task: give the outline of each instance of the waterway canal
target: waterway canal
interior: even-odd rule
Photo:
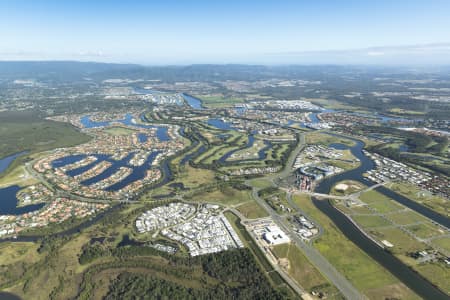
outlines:
[[[31,212],[37,210],[41,208],[46,204],[43,203],[30,205],[19,207],[17,207],[18,201],[16,196],[17,192],[22,188],[17,185],[13,185],[4,188],[0,188],[0,215],[19,215]],[[26,153],[27,152],[22,152],[0,159],[0,175],[5,172],[14,160],[18,157]]]
[[[333,206],[329,201],[312,198],[314,205],[321,211],[326,214],[343,233],[349,239],[381,265],[402,281],[406,285],[422,297],[426,299],[449,299],[448,295],[437,288],[394,256],[379,246],[365,235],[344,215]],[[354,180],[359,181],[368,185],[374,184],[363,177],[363,173],[368,170],[374,168],[374,164],[362,151],[364,143],[355,139],[351,139],[357,143],[352,147],[348,147],[351,151],[361,162],[360,166],[355,169],[333,176],[324,179],[316,187],[315,192],[328,194],[333,185],[342,180]],[[408,207],[413,210],[428,217],[434,221],[448,227],[449,223],[448,219],[411,200],[400,195],[384,187],[380,187],[377,191]],[[342,149],[345,145],[339,144],[338,147]],[[339,137],[348,138],[343,136]]]

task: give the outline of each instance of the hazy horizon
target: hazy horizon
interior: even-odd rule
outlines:
[[[450,64],[450,20],[447,15],[450,10],[450,2],[438,0],[428,1],[379,1],[372,3],[361,1],[324,1],[318,2],[294,1],[229,1],[219,3],[199,0],[186,2],[176,1],[136,1],[79,1],[75,3],[48,0],[0,2],[0,60],[66,60],[140,64],[147,65],[234,64],[261,64],[265,65],[306,64],[338,64],[433,65]]]

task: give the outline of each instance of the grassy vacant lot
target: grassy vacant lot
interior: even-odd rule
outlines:
[[[353,111],[366,112],[365,108],[360,108],[348,105],[339,101],[330,99],[313,98],[309,99],[310,98],[306,99],[306,100],[318,105],[322,106],[328,109],[343,110],[349,110]]]
[[[413,211],[402,211],[404,212],[400,212],[393,214],[389,214],[389,218],[397,224],[402,225],[413,224],[417,222],[423,222],[427,221],[427,219]]]
[[[432,242],[432,244],[437,245],[437,246],[442,248],[450,252],[450,237],[442,237],[444,238],[434,239]]]
[[[35,262],[32,268],[28,267],[17,283],[8,290],[20,296],[24,299],[50,299],[49,295],[53,293],[53,299],[63,299],[76,298],[79,291],[78,289],[83,277],[83,272],[92,264],[80,265],[78,259],[83,247],[89,243],[91,237],[112,236],[118,240],[111,243],[116,244],[124,232],[129,232],[134,219],[128,218],[129,210],[123,210],[112,216],[110,221],[105,224],[101,222],[76,234],[66,241],[60,240],[50,240],[43,244],[52,245],[45,248],[38,257],[40,260],[35,259],[40,243],[27,243],[30,248],[21,262],[27,262],[31,261]],[[106,261],[110,258],[101,258],[100,262]],[[131,206],[135,209],[139,206]],[[2,250],[2,259],[3,257],[3,248]]]
[[[246,190],[239,190],[229,186],[225,186],[221,188],[216,188],[214,187],[195,192],[195,193],[189,196],[186,196],[188,200],[202,202],[206,202],[215,203],[223,205],[236,205],[244,203],[249,201],[253,201],[251,195],[250,191]]]
[[[269,181],[265,179],[261,178],[256,178],[258,179],[253,179],[250,181],[251,185],[257,188],[267,188],[272,186],[273,184]]]
[[[436,263],[420,263],[411,257],[410,254],[430,248],[427,244],[423,243],[419,238],[426,238],[435,237],[446,233],[437,226],[433,224],[424,217],[410,210],[401,210],[397,212],[397,207],[392,207],[393,202],[385,197],[380,197],[375,192],[365,196],[369,206],[374,207],[379,211],[386,213],[393,209],[394,213],[386,214],[385,218],[375,215],[370,215],[370,212],[366,212],[366,215],[352,215],[353,220],[363,227],[367,233],[379,241],[387,240],[394,245],[390,250],[394,255],[434,284],[443,290],[449,290],[448,282],[449,272],[443,272],[445,266],[442,262]],[[407,226],[401,228],[395,227],[396,224]]]
[[[379,212],[381,213],[385,213],[392,212],[402,209],[403,207],[395,202],[389,198],[378,192],[373,190],[370,190],[361,194],[360,199],[364,202],[368,204]]]
[[[111,135],[117,136],[130,135],[134,133],[136,133],[136,131],[131,129],[118,126],[114,127],[111,127],[104,129],[104,131]]]
[[[309,144],[319,144],[328,145],[334,143],[339,143],[344,144],[350,146],[354,146],[355,142],[349,139],[342,138],[323,133],[321,133],[316,131],[312,131],[306,134],[306,143]]]
[[[392,108],[388,110],[390,111],[389,112],[393,113],[397,115],[424,115],[425,113],[421,111],[410,110],[406,110],[401,108]]]
[[[417,240],[413,238],[403,231],[397,228],[379,228],[372,230],[368,231],[379,240],[387,240],[395,246],[391,248],[392,252],[396,254],[405,255],[406,253],[420,251],[425,249],[426,245],[417,241]]]
[[[368,206],[367,205],[364,205],[360,206],[353,206],[351,209],[353,213],[360,213],[364,214],[373,212],[368,208]]]
[[[155,189],[151,189],[147,191],[142,195],[141,200],[144,201],[153,201],[152,196],[165,195],[179,191],[177,184],[183,184],[184,188],[189,189],[196,189],[202,186],[207,186],[213,184],[218,181],[215,178],[215,172],[211,171],[212,170],[191,167],[188,163],[183,168],[177,168],[176,178],[169,184],[164,185]],[[187,193],[191,193],[188,190]],[[201,191],[200,194],[204,194]],[[220,198],[223,199],[222,195]]]
[[[7,171],[0,175],[0,178],[9,176],[9,171],[20,172],[19,170],[13,170],[18,166],[29,159],[36,153],[61,147],[68,147],[84,143],[90,140],[90,137],[82,133],[70,124],[45,120],[30,112],[0,112],[0,158],[24,151],[29,151],[26,155],[21,156],[14,161],[10,166]],[[6,181],[14,180],[10,178]]]
[[[51,255],[47,256],[35,265],[35,270],[30,268],[24,275],[19,283],[9,290],[25,299],[48,299],[50,294],[62,284],[64,288],[60,295],[61,299],[66,299],[77,296],[77,285],[81,280],[81,273],[83,269],[78,262],[78,253],[80,252],[82,245],[89,241],[89,237],[82,235],[71,240]]]
[[[236,207],[237,209],[240,213],[247,218],[252,219],[260,218],[268,216],[267,212],[262,208],[254,201],[251,201],[244,203]]]
[[[244,103],[245,101],[244,99],[240,98],[231,98],[225,97],[221,95],[198,95],[194,97],[196,97],[202,100],[202,104],[206,107],[210,108],[229,107],[230,107],[237,103]]]
[[[42,255],[39,255],[37,251],[38,245],[34,243],[30,242],[12,242],[8,243],[0,243],[0,250],[1,253],[0,258],[0,265],[6,265],[13,264],[22,260],[26,258],[27,262],[31,263],[36,261],[40,259]]]
[[[215,173],[213,171],[205,169],[191,167],[188,163],[181,173],[179,177],[179,180],[183,183],[186,188],[194,188],[204,184],[212,183],[214,180]]]
[[[19,152],[27,150],[31,153],[39,152],[60,147],[67,147],[83,143],[89,141],[90,137],[80,132],[74,127],[67,123],[56,122],[43,119],[30,112],[1,112],[0,115],[0,157],[7,156]]]
[[[443,198],[437,196],[433,196],[431,193],[422,191],[420,189],[413,185],[405,183],[392,183],[390,187],[393,190],[399,193],[412,200],[416,201],[445,216],[450,216],[450,202]]]
[[[412,268],[441,289],[448,293],[450,291],[450,287],[448,284],[450,276],[448,269],[443,262],[435,262],[419,263],[407,254],[428,249],[429,246],[417,240],[402,230],[397,228],[376,228],[372,230],[369,230],[369,233],[379,240],[387,240],[394,244],[394,247],[390,249],[396,256],[406,264],[412,267]],[[429,234],[430,232],[420,227],[418,227],[416,234],[424,233]],[[421,226],[423,225],[421,224],[413,226]]]
[[[247,202],[240,205],[235,208],[245,217],[249,219],[254,219],[267,217],[268,215],[267,213],[259,204],[252,200],[252,201]]]
[[[288,259],[289,265],[287,270],[290,275],[295,280],[305,289],[310,292],[317,291],[325,292],[329,298],[333,298],[333,295],[339,294],[339,291],[333,286],[327,280],[309,261],[303,254],[300,249],[291,243],[287,244],[283,244],[275,246],[272,251],[277,258],[281,258]]]
[[[357,223],[366,228],[369,227],[374,227],[390,225],[390,222],[379,216],[371,216],[359,215],[355,215],[351,217],[353,218],[352,219],[356,221]]]
[[[293,199],[304,211],[321,225],[324,229],[324,234],[314,242],[314,246],[346,277],[361,291],[371,299],[383,299],[387,298],[410,299],[417,299],[417,296],[396,278],[372,259],[356,245],[345,237],[335,226],[333,222],[316,208],[308,196],[300,196],[296,195]]]
[[[440,235],[445,234],[445,232],[435,225],[428,221],[427,222],[413,225],[407,226],[407,229],[411,231],[420,238],[429,238],[431,237]]]

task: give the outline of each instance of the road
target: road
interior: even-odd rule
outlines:
[[[252,187],[252,195],[256,202],[263,208],[264,208],[276,224],[288,234],[291,239],[291,241],[301,249],[303,253],[328,280],[338,288],[345,298],[350,299],[368,299],[363,295],[340,273],[312,246],[303,241],[293,230],[293,229],[285,219],[274,211],[258,194],[261,189],[252,185],[250,179],[245,183]],[[279,173],[269,175],[263,178],[269,180],[275,186],[275,179],[280,180],[289,176],[292,172],[292,167],[296,158],[305,145],[305,139],[303,134],[301,134],[299,142],[295,149],[293,150],[286,163],[283,170]]]
[[[318,230],[318,232],[314,237],[309,240],[310,243],[315,240],[323,234],[323,227],[317,222],[316,222],[305,212],[292,200],[292,195],[291,193],[287,193],[287,201],[290,206],[298,213],[299,213],[304,216],[308,219],[314,221],[314,224]]]
[[[268,260],[272,266],[280,275],[285,281],[297,294],[302,295],[307,293],[296,281],[292,279],[288,273],[278,265],[276,258],[267,254],[266,256]],[[267,253],[260,243],[259,244],[258,239],[251,230],[249,230],[246,223],[250,220],[241,214],[237,209],[233,208],[229,208],[225,210],[229,210],[240,218],[241,225],[243,225],[250,234],[262,252],[266,254]]]
[[[323,274],[336,286],[347,299],[366,299],[352,284],[329,263],[314,247],[305,242],[294,232],[292,228],[283,217],[279,215],[258,195],[259,189],[253,187],[252,194],[257,203],[267,211],[277,225],[287,233],[291,239],[302,251],[305,255],[319,270]]]

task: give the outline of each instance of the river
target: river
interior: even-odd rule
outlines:
[[[19,215],[30,212],[35,211],[41,208],[46,204],[43,203],[35,204],[19,207],[17,207],[18,201],[17,196],[16,198],[17,192],[22,188],[17,185],[14,185],[3,188],[0,188],[0,215]],[[16,158],[26,153],[27,152],[21,152],[16,154],[8,156],[0,160],[0,175],[8,169],[8,168]]]
[[[190,106],[195,109],[200,110],[204,109],[203,105],[201,100],[188,94],[183,93],[182,95],[185,100],[188,104]]]
[[[208,119],[207,124],[212,126],[218,129],[225,130],[237,130],[237,128],[233,127],[232,123],[230,122],[223,121],[222,119],[212,118],[210,119]]]
[[[352,180],[359,181],[369,186],[375,184],[362,175],[367,171],[375,168],[374,162],[365,155],[362,151],[364,147],[364,143],[362,141],[349,137],[336,134],[330,134],[341,138],[353,140],[356,143],[352,148],[341,144],[339,145],[340,149],[349,148],[353,155],[361,161],[360,166],[354,169],[326,178],[319,182],[315,190],[317,192],[327,194],[335,184],[337,182],[345,180]],[[422,205],[399,194],[383,186],[381,186],[375,189],[375,190],[401,204],[427,217],[433,221],[442,225],[450,229],[450,219]],[[338,145],[334,145],[335,148]]]
[[[18,153],[0,159],[0,175],[8,168],[15,159],[27,153],[26,151]]]
[[[350,220],[333,206],[330,201],[313,198],[314,205],[321,211],[326,214],[341,231],[344,235],[376,261],[394,275],[417,294],[426,299],[449,299],[448,296],[406,265],[396,257],[377,245],[377,244],[362,233]],[[332,186],[337,182],[344,180],[355,180],[370,185],[374,184],[362,176],[364,172],[373,168],[374,164],[362,151],[364,143],[358,140],[350,138],[357,143],[349,149],[361,162],[360,166],[355,169],[333,176],[324,179],[316,187],[315,192],[328,194]],[[425,215],[434,221],[448,226],[448,219],[431,211],[427,208],[392,191],[384,187],[375,190],[383,194],[421,214]],[[347,146],[339,144],[340,149]],[[339,137],[347,138],[344,135]]]

